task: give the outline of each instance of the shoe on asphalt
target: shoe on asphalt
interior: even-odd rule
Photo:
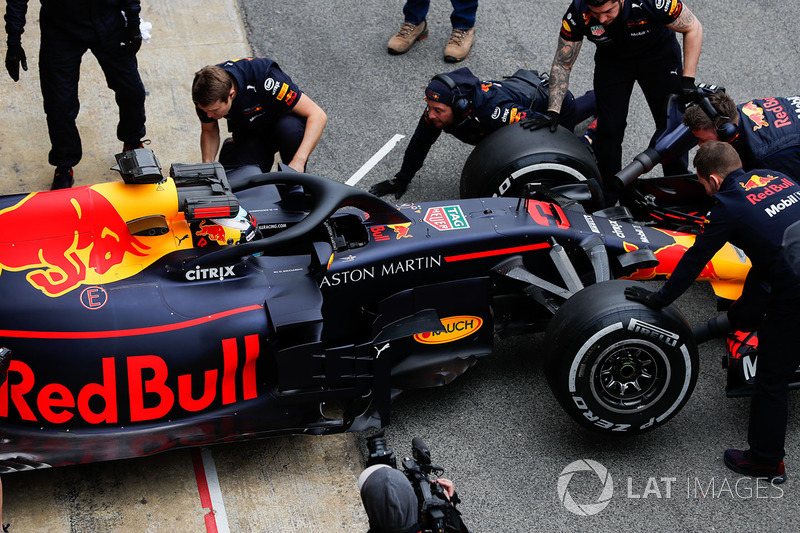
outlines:
[[[474,41],[474,28],[468,29],[453,29],[449,40],[444,51],[444,60],[447,62],[459,62],[467,58]]]
[[[424,20],[416,25],[408,22],[404,22],[400,29],[388,42],[388,53],[394,55],[398,55],[406,53],[416,41],[420,41],[426,38],[428,34],[427,22]]]
[[[70,167],[57,167],[54,174],[51,190],[65,189],[73,187],[74,182],[73,169]]]
[[[748,476],[766,478],[774,484],[779,484],[785,482],[787,478],[783,461],[777,464],[767,464],[755,458],[749,450],[745,450],[727,449],[724,454],[724,462],[727,467],[737,473]]]

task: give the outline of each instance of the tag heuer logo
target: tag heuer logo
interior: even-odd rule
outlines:
[[[467,229],[469,225],[459,205],[447,206],[429,208],[424,218],[424,221],[440,231]]]

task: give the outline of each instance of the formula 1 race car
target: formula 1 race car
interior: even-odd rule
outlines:
[[[684,157],[697,143],[695,136],[682,122],[682,105],[674,94],[667,107],[667,129],[652,146],[640,153],[609,182],[601,185],[602,179],[591,148],[566,129],[560,128],[554,133],[539,130],[529,131],[517,124],[498,130],[484,139],[471,153],[462,170],[460,191],[462,198],[490,196],[519,196],[526,185],[532,184],[559,192],[580,203],[589,211],[602,208],[604,204],[604,192],[611,188],[619,192],[619,204],[627,210],[627,216],[643,225],[687,233],[698,233],[713,203],[694,174],[659,176],[644,176],[660,163]],[[730,397],[751,395],[756,373],[758,352],[757,331],[730,331],[726,339],[728,352],[723,362],[727,372],[726,394]],[[718,115],[707,97],[713,93],[725,89],[715,85],[699,84],[694,101],[713,121]],[[725,311],[732,303],[730,297],[717,291],[719,311]],[[800,368],[790,382],[791,389],[800,388]]]
[[[615,208],[588,213],[579,202],[541,188],[526,188],[522,198],[486,198],[392,206],[367,192],[321,177],[284,171],[264,174],[246,168],[227,175],[219,164],[173,165],[166,179],[152,150],[140,149],[117,155],[122,181],[0,198],[0,344],[5,367],[0,395],[0,472],[142,456],[176,448],[290,433],[322,434],[378,427],[389,423],[390,400],[406,389],[446,385],[492,351],[494,337],[546,330],[548,380],[558,400],[576,421],[601,432],[636,433],[659,427],[677,413],[689,398],[697,378],[697,348],[687,322],[673,306],[660,313],[624,298],[623,288],[639,280],[668,275],[694,236],[632,223],[625,209]],[[729,245],[702,272],[722,297],[735,298],[750,264]]]

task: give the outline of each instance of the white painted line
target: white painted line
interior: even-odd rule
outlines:
[[[201,450],[201,455],[207,481],[208,485],[209,494],[216,520],[218,533],[230,533],[227,517],[216,468],[211,452],[209,448],[203,447]]]
[[[191,450],[191,454],[202,507],[209,510],[204,516],[207,533],[230,533],[228,522],[216,469],[210,449],[204,447],[199,450],[195,448]]]
[[[396,134],[357,171],[344,183],[351,186],[352,186],[359,182],[376,164],[392,150],[399,140],[405,137],[404,135]]]

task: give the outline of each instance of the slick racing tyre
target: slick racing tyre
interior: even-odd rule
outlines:
[[[625,298],[624,288],[637,282],[613,280],[589,286],[567,300],[550,322],[545,338],[546,354],[545,369],[549,385],[558,401],[573,419],[586,428],[610,434],[633,434],[645,432],[664,424],[681,409],[691,395],[698,375],[698,352],[690,327],[683,316],[673,306],[657,311]]]
[[[600,174],[591,149],[576,136],[561,126],[554,133],[545,128],[531,131],[521,127],[518,122],[498,129],[480,142],[468,157],[461,174],[460,193],[462,198],[501,196],[518,196],[526,183],[538,183],[546,187],[583,183],[594,179],[593,184],[600,184]]]

